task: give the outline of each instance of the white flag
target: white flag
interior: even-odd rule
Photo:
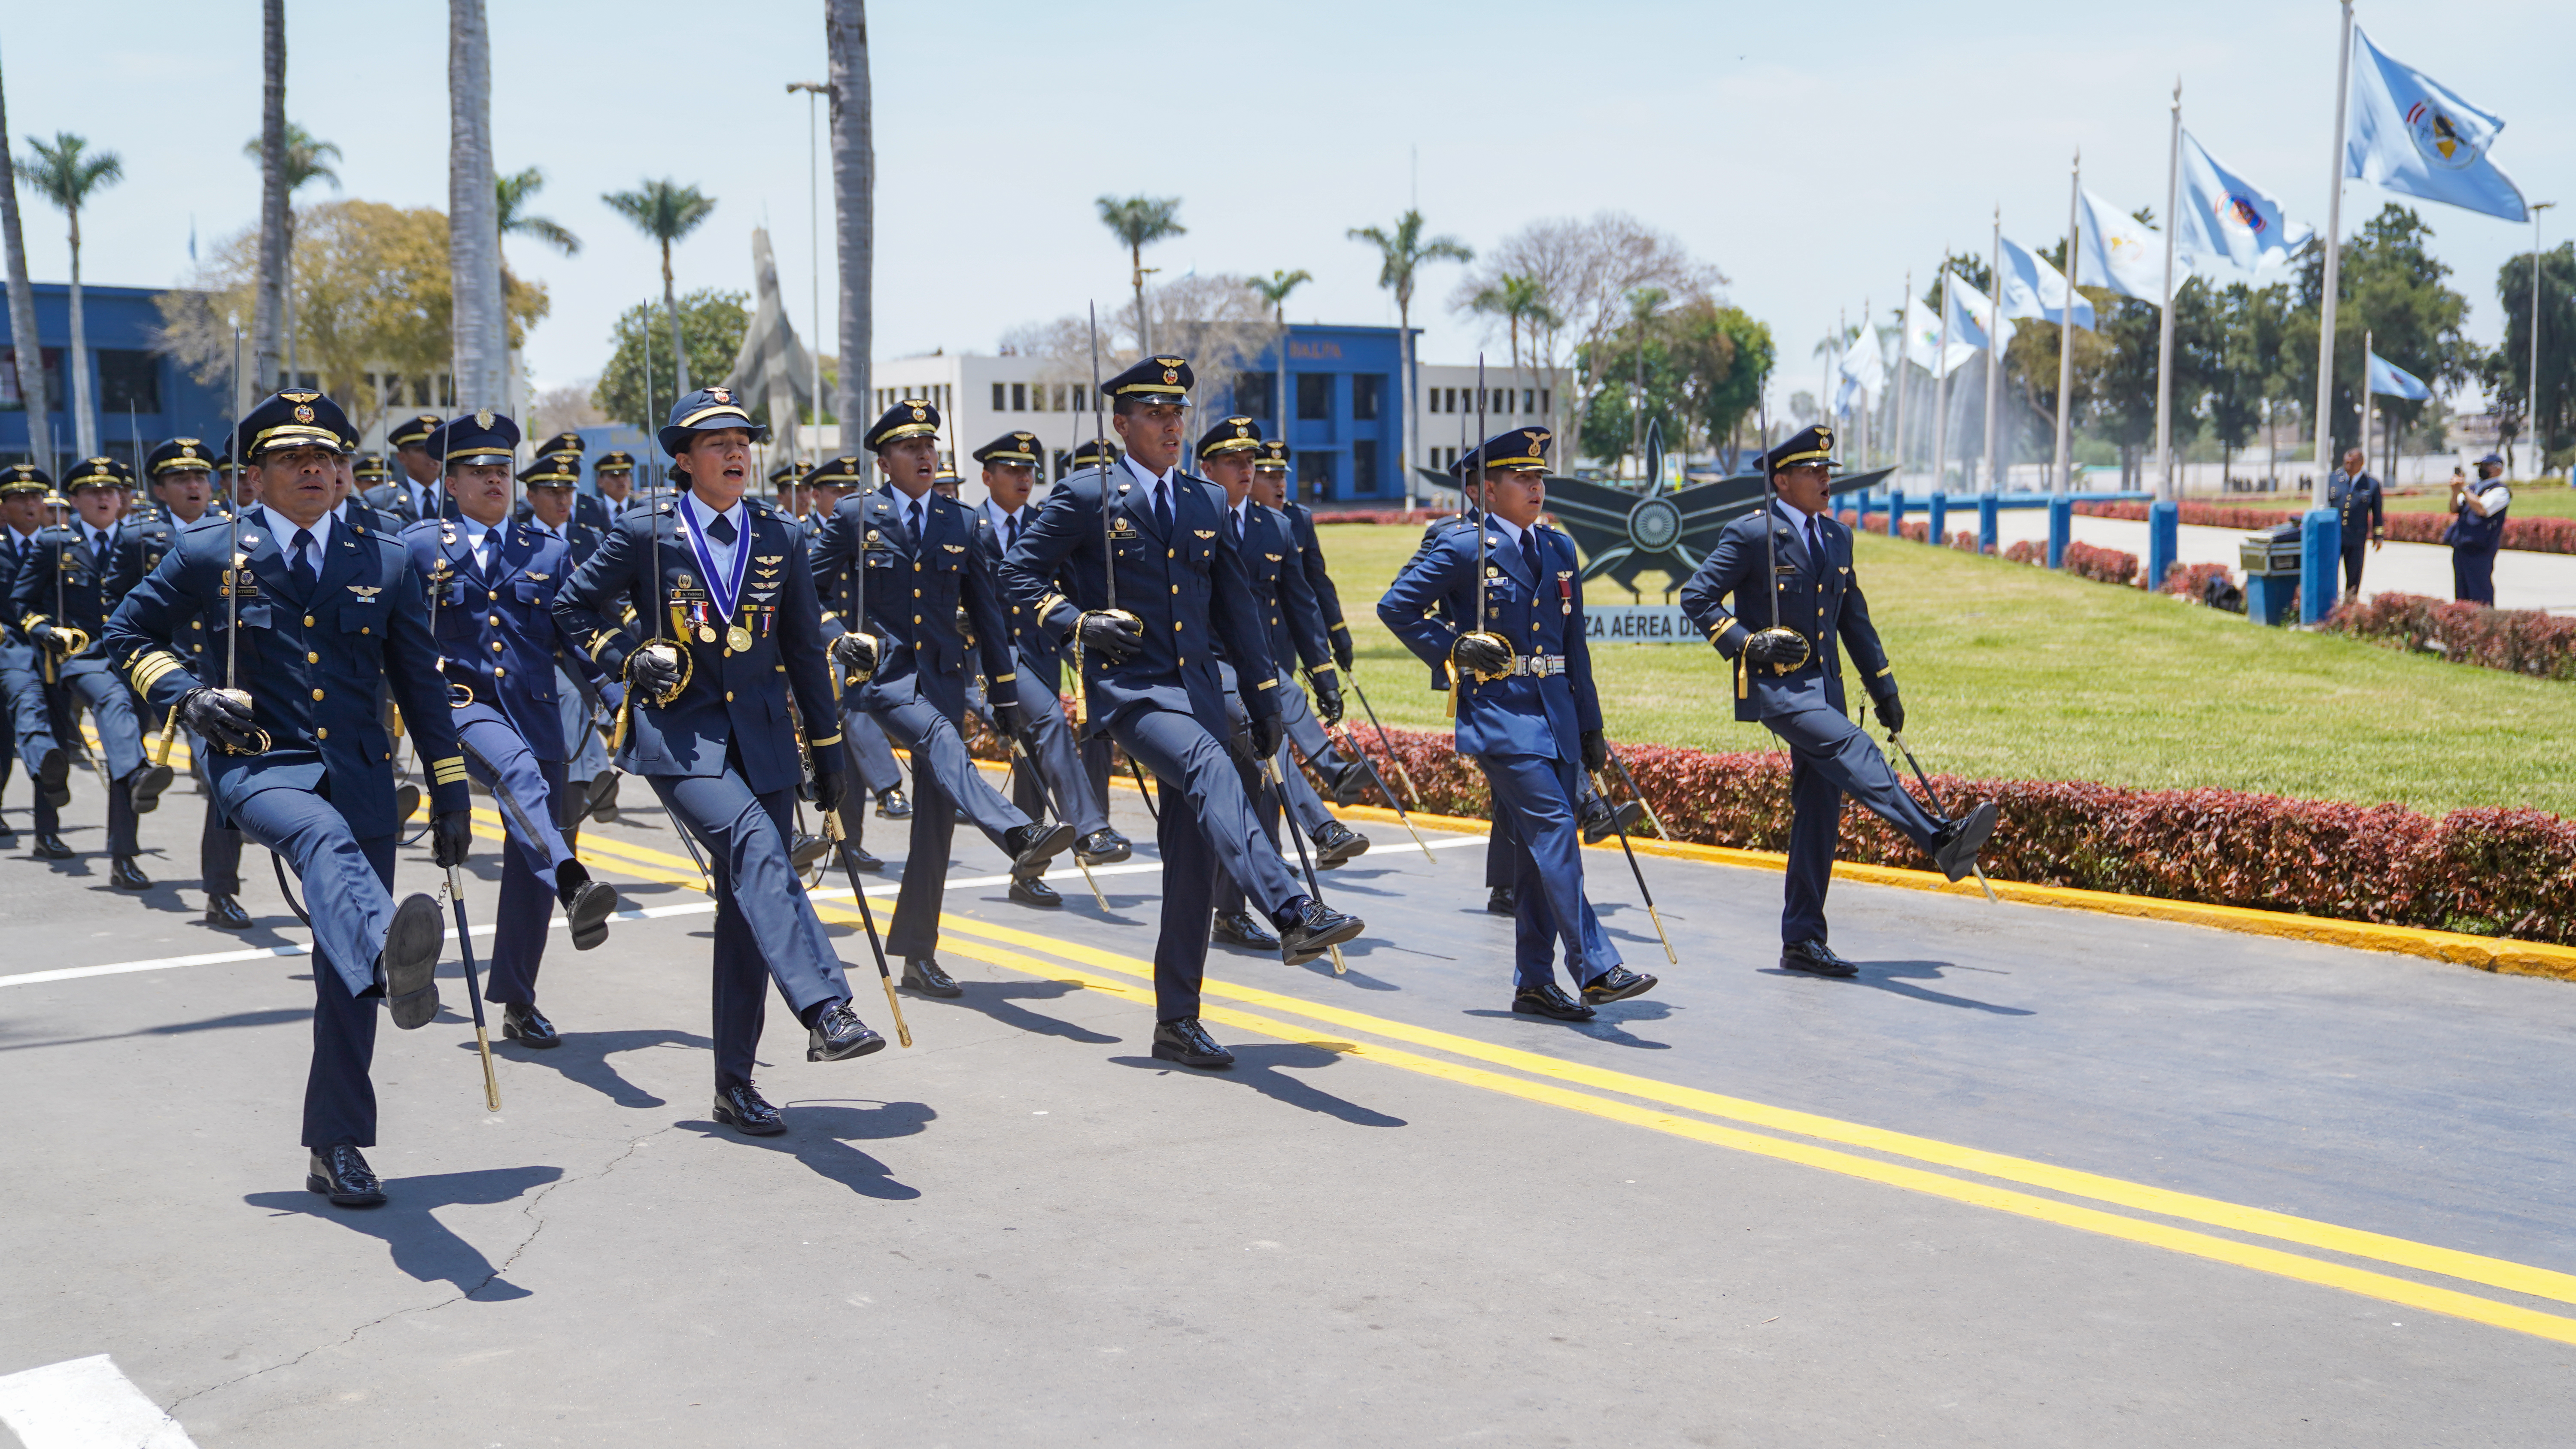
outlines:
[[[2001,295],[2005,317],[2035,319],[2062,324],[2068,290],[2064,275],[2045,261],[2007,238],[2001,242],[2003,275]],[[2093,330],[2097,321],[2092,303],[2077,294],[2072,325]]]
[[[1882,389],[1886,377],[1885,365],[1877,339],[1867,331],[1842,353],[1838,371],[1844,380],[1865,394],[1874,396]]]
[[[2216,161],[2187,130],[2181,136],[2181,196],[2176,243],[2190,270],[2216,281],[2243,281],[2256,286],[2269,282],[2313,237],[2312,227],[2288,221],[2278,200]]]
[[[1945,377],[1959,366],[1976,356],[1977,348],[1952,336],[1945,352],[1942,346],[1942,326],[1939,318],[1918,299],[1909,298],[1904,345],[1906,358],[1938,377]]]
[[[2082,194],[2079,284],[2101,286],[2160,307],[2165,297],[2164,234],[2122,213],[2086,188]],[[2178,259],[2176,285],[2189,275],[2189,268]]]
[[[1989,345],[1987,328],[1993,305],[1983,293],[1953,272],[1949,276],[1950,335],[1953,342],[1964,342],[1973,349],[1984,349]],[[2012,321],[2005,317],[1997,323],[2000,345],[2008,347],[2015,330]]]

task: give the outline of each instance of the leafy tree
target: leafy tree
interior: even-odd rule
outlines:
[[[1141,247],[1187,233],[1187,228],[1177,221],[1178,197],[1158,198],[1136,196],[1122,199],[1104,195],[1095,199],[1100,220],[1131,252],[1132,281],[1140,352],[1151,351],[1149,318],[1145,304],[1143,279],[1149,272],[1141,264]]]
[[[1381,262],[1379,286],[1393,294],[1399,309],[1399,341],[1405,403],[1403,410],[1405,436],[1402,445],[1407,462],[1419,456],[1416,400],[1421,397],[1413,338],[1409,323],[1410,308],[1422,266],[1434,261],[1449,260],[1465,263],[1473,261],[1473,249],[1451,236],[1425,237],[1425,221],[1418,209],[1407,209],[1390,229],[1373,225],[1347,229],[1347,239],[1368,242],[1379,250]]]
[[[568,258],[578,255],[582,245],[577,236],[552,219],[531,214],[526,210],[545,183],[541,168],[529,167],[518,173],[497,178],[496,197],[499,234],[504,238],[514,235],[525,235],[549,245]]]
[[[673,244],[695,230],[708,217],[716,203],[693,186],[680,186],[673,179],[644,180],[635,191],[604,194],[602,200],[660,246],[665,306],[669,322],[672,350],[678,366],[675,395],[689,391],[691,374],[689,363],[695,360],[695,346],[682,347],[684,324],[676,296],[671,254]],[[721,378],[729,372],[732,355],[729,351],[713,372],[699,371],[696,376]]]
[[[71,375],[75,446],[84,457],[97,454],[98,430],[90,385],[80,264],[82,241],[79,213],[92,194],[123,179],[121,159],[115,152],[90,151],[85,137],[58,131],[51,141],[29,136],[30,152],[16,162],[17,180],[61,209],[67,217],[70,259],[70,304],[71,350],[65,368]]]
[[[655,324],[657,307],[649,301],[626,310],[612,329],[613,354],[592,395],[593,403],[602,413],[650,432],[660,426],[675,396],[658,378],[664,375],[664,344],[654,339],[655,381],[648,396],[645,372],[645,330]],[[676,299],[676,312],[687,348],[690,372],[701,377],[724,377],[738,353],[749,323],[748,292],[701,289]]]
[[[2526,253],[2499,266],[2497,289],[2506,322],[2504,338],[2487,370],[2490,394],[2517,420],[2530,421],[2530,429],[2548,451],[2566,448],[2576,436],[2576,241],[2541,254],[2539,285],[2539,407],[2529,407],[2533,309],[2533,254]]]
[[[2478,380],[2484,354],[2461,333],[2467,299],[2443,283],[2451,269],[2432,255],[2428,245],[2434,233],[2414,210],[2391,202],[2363,226],[2360,235],[2342,245],[2331,432],[2336,453],[2360,438],[2365,333],[2379,355],[2440,390]],[[2304,408],[2314,408],[2323,262],[2321,248],[2307,252],[2298,281],[2298,305],[2283,332],[2281,357],[2293,374]],[[2385,398],[2382,405],[2403,425],[2413,425],[2429,404]]]

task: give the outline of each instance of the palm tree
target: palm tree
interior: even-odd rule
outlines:
[[[502,236],[521,235],[533,237],[570,257],[578,255],[582,244],[576,235],[552,219],[528,214],[525,209],[545,183],[540,168],[531,167],[515,174],[498,178],[496,189],[498,231]]]
[[[1382,263],[1379,285],[1393,293],[1399,308],[1399,337],[1403,370],[1405,475],[1409,480],[1416,456],[1417,371],[1408,314],[1419,271],[1423,264],[1437,260],[1472,261],[1473,251],[1463,243],[1447,236],[1424,240],[1424,221],[1418,209],[1407,209],[1391,231],[1375,226],[1348,229],[1348,238],[1377,246]],[[1415,490],[1408,481],[1405,494],[1409,510]]]
[[[693,186],[682,187],[669,178],[643,181],[635,191],[603,194],[602,201],[659,243],[673,351],[677,366],[675,398],[690,390],[671,260],[671,246],[701,224],[717,203]]]
[[[1521,333],[1527,327],[1534,353],[1538,339],[1544,332],[1563,326],[1562,320],[1548,304],[1544,284],[1532,275],[1504,274],[1491,284],[1478,290],[1468,301],[1468,310],[1483,315],[1503,317],[1508,327],[1510,364],[1515,394],[1522,390],[1521,365]]]
[[[1186,228],[1176,220],[1180,198],[1131,197],[1123,200],[1104,195],[1095,200],[1101,221],[1130,249],[1140,352],[1150,352],[1150,334],[1143,293],[1143,280],[1148,271],[1141,265],[1141,248],[1146,245],[1186,233]]]
[[[1251,278],[1249,284],[1274,311],[1274,319],[1280,330],[1278,365],[1275,382],[1277,411],[1273,421],[1283,439],[1287,432],[1287,325],[1284,319],[1284,301],[1297,287],[1313,279],[1303,268],[1292,271],[1275,270],[1268,279]]]
[[[870,394],[870,351],[872,344],[873,190],[872,96],[864,0],[825,0],[832,165],[840,287],[838,342],[840,367],[834,406],[844,449],[852,438],[854,423]]]
[[[0,249],[5,249],[9,318],[21,402],[26,411],[31,457],[51,470],[56,464],[50,429],[49,399],[41,359],[32,286],[28,274],[21,221],[17,203],[14,161],[5,143],[7,132],[4,96],[0,98]]]
[[[92,193],[122,179],[121,159],[115,152],[90,152],[85,137],[58,131],[51,142],[29,136],[32,152],[18,161],[19,180],[67,213],[70,265],[70,351],[65,363],[72,377],[73,421],[76,448],[84,458],[97,455],[98,441],[89,376],[80,264],[81,242],[79,212]]]
[[[340,179],[329,162],[343,159],[337,144],[317,139],[297,123],[287,122],[283,130],[282,163],[285,190],[289,204],[284,223],[281,276],[283,367],[291,382],[297,369],[297,333],[295,296],[292,279],[294,232],[292,196],[311,180],[327,181],[334,190],[340,189]],[[245,144],[244,154],[255,161],[263,160],[264,137],[256,137]]]
[[[286,323],[286,278],[291,208],[286,155],[285,84],[286,65],[284,0],[263,0],[264,48],[262,123],[259,145],[262,180],[258,271],[253,313],[253,370],[255,395],[267,391],[267,380],[277,376],[285,350],[281,342]]]
[[[457,406],[510,410],[509,336],[498,213],[499,184],[492,153],[490,39],[483,0],[449,0],[450,22],[448,68],[450,104],[449,251],[453,364]]]

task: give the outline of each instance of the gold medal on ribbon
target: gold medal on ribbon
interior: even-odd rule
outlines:
[[[716,643],[717,635],[712,626],[700,623],[696,631],[698,637],[701,643],[710,644]]]
[[[734,652],[747,652],[753,643],[752,636],[748,629],[737,624],[730,627],[726,636],[727,647]]]

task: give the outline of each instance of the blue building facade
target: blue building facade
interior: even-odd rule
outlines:
[[[155,300],[165,289],[84,285],[83,305],[92,401],[101,451],[133,466],[138,436],[144,452],[173,435],[220,439],[229,425],[222,386],[201,384],[173,360],[154,349],[162,318]],[[39,282],[33,288],[55,458],[38,460],[59,478],[68,464],[77,461],[67,360],[71,352],[69,285]],[[0,308],[0,463],[30,460],[29,429],[19,371],[22,350],[11,332],[5,306]]]
[[[1268,349],[1222,386],[1228,410],[1262,421],[1265,436],[1284,436],[1292,448],[1296,497],[1311,504],[1400,506],[1407,487],[1403,456],[1405,392],[1402,376],[1400,330],[1393,327],[1307,325],[1290,327],[1285,335],[1284,386],[1280,348]],[[1283,399],[1287,415],[1283,435],[1280,415]]]

